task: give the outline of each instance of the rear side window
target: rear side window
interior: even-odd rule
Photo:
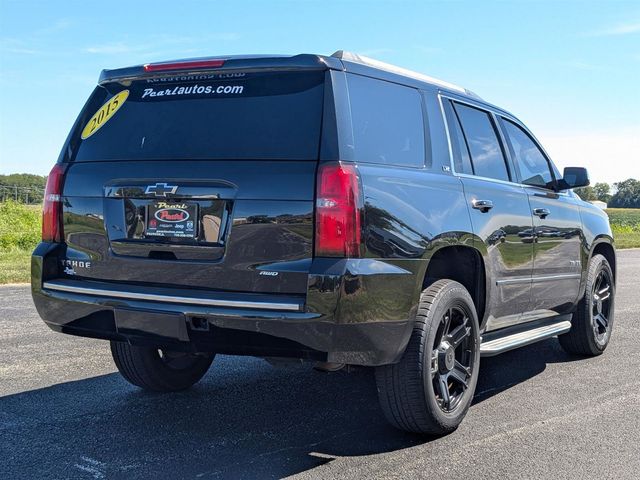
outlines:
[[[522,128],[507,119],[503,119],[503,123],[507,138],[509,142],[518,168],[520,172],[521,182],[524,184],[543,187],[550,187],[554,180],[551,171],[548,160],[531,138]]]
[[[111,83],[97,87],[83,112],[76,138],[79,143],[75,157],[75,161],[188,159],[317,160],[319,154],[324,90],[324,71],[311,72],[261,73],[245,73],[222,75],[179,76],[119,83]],[[95,128],[94,114],[100,114],[103,105],[107,107],[120,99],[117,110],[105,113],[99,128]]]
[[[422,168],[425,163],[425,141],[424,124],[421,95],[418,90],[381,80],[350,74],[347,80],[351,111],[355,161]]]
[[[455,102],[453,102],[454,107],[461,124],[466,142],[469,150],[475,175],[490,178],[506,181],[510,180],[505,158],[499,141],[494,123],[488,112]]]

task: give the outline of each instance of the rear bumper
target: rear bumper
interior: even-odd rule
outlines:
[[[374,260],[324,260],[317,263],[309,277],[308,294],[303,296],[264,295],[208,292],[116,284],[86,280],[47,278],[48,253],[39,246],[32,258],[32,294],[37,310],[47,325],[54,330],[68,334],[190,351],[212,351],[229,354],[296,357],[371,366],[397,362],[404,351],[413,325],[414,301],[410,286],[413,282],[414,272]]]

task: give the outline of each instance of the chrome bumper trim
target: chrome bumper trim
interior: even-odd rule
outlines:
[[[296,303],[287,303],[265,302],[231,300],[187,297],[122,291],[84,287],[75,286],[54,282],[43,282],[43,289],[80,294],[124,299],[153,301],[167,303],[185,304],[224,307],[268,310],[301,311],[303,305]]]

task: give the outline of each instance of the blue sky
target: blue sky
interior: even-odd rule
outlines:
[[[531,128],[559,166],[584,165],[590,169],[593,180],[613,182],[633,176],[640,179],[640,2],[636,1],[420,2],[404,1],[242,1],[216,2],[160,1],[0,1],[0,173],[26,172],[46,174],[55,160],[75,118],[95,84],[101,69],[175,58],[222,54],[261,53],[330,53],[340,49],[350,50],[465,86],[487,100],[511,111]]]

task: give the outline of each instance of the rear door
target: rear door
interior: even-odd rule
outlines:
[[[557,174],[551,162],[531,135],[514,120],[502,118],[501,122],[521,182],[525,187],[533,216],[535,235],[531,314],[535,317],[563,313],[574,304],[578,296],[581,274],[581,252],[582,230],[579,208],[574,198],[564,192],[558,192],[554,190]]]
[[[314,190],[322,127],[325,74],[324,70],[297,72],[239,72],[221,75],[179,75],[108,83],[98,87],[86,105],[65,152],[69,165],[64,188],[64,226],[67,249],[64,261],[74,267],[65,269],[63,275],[103,281],[248,292],[304,293],[312,255]]]
[[[477,106],[443,98],[454,156],[454,168],[462,182],[471,217],[474,232],[483,242],[482,249],[486,249],[486,263],[487,275],[493,280],[490,284],[490,305],[486,306],[490,314],[487,323],[487,331],[518,323],[523,313],[529,309],[533,255],[533,227],[527,194],[521,186],[513,182],[514,174],[509,167],[495,120],[490,112]]]

